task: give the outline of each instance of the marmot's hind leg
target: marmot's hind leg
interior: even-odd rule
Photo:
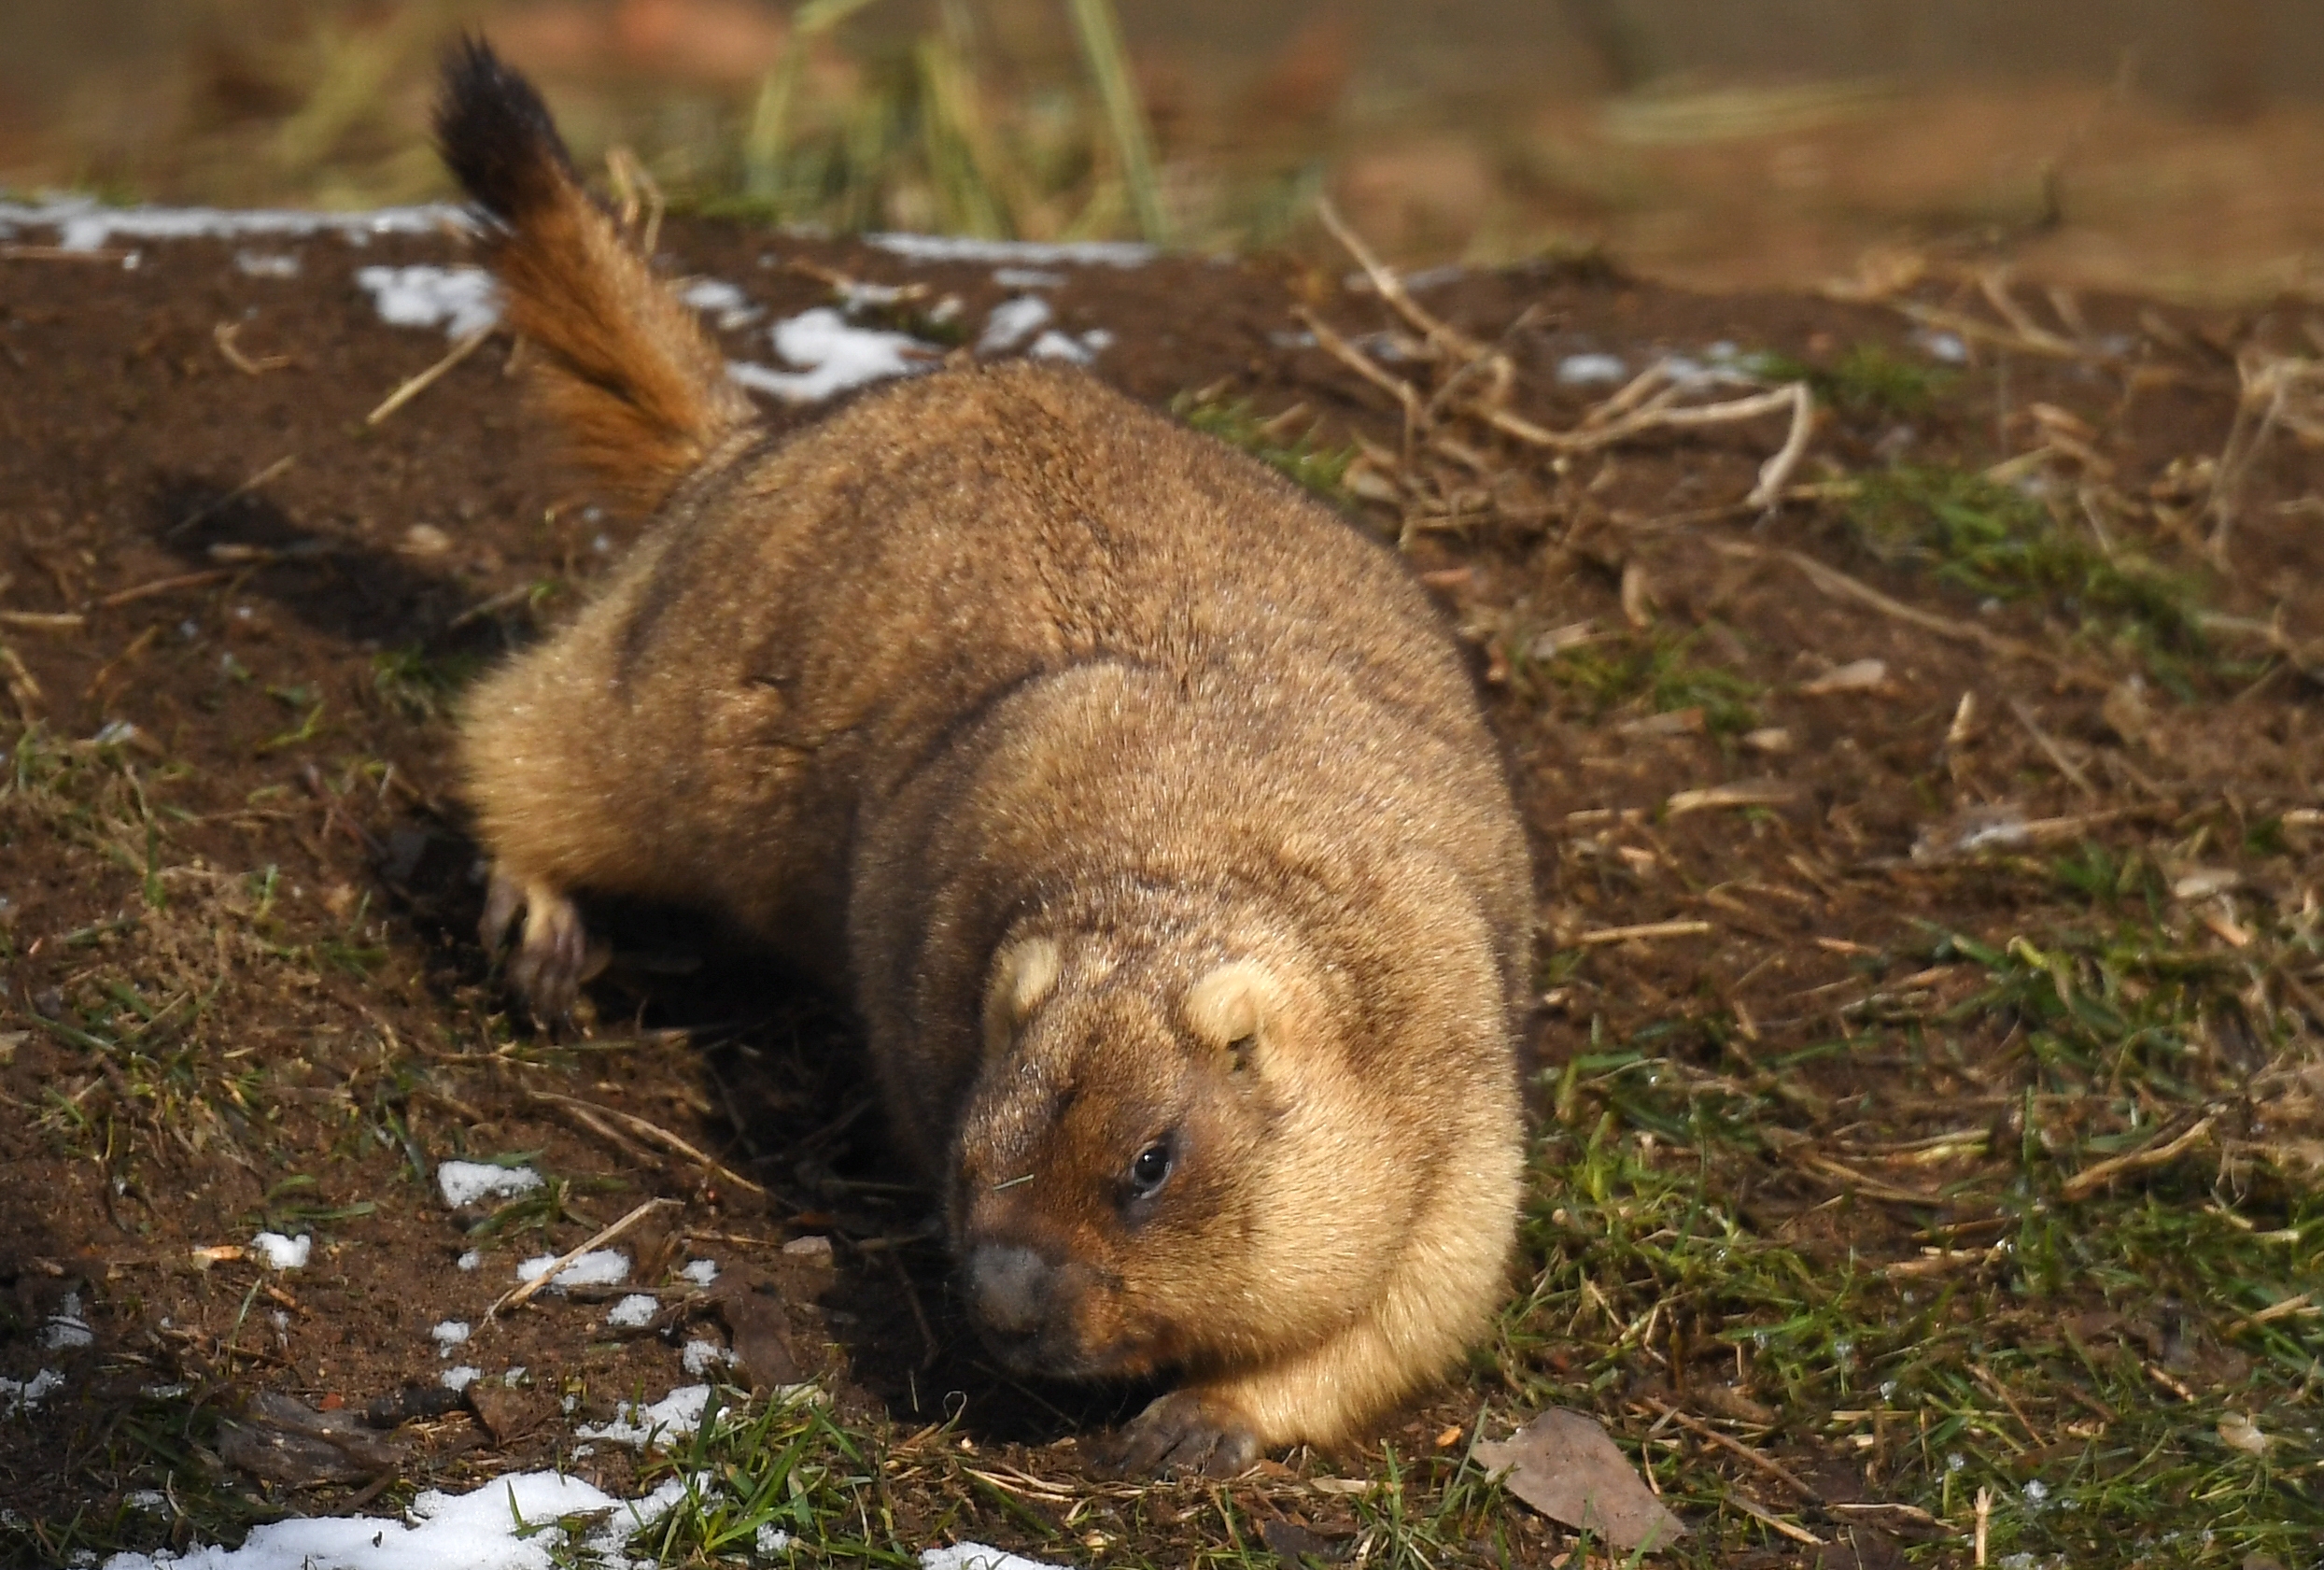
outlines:
[[[514,879],[496,865],[478,932],[487,953],[498,953],[520,908],[524,911],[524,927],[505,972],[509,986],[540,1023],[553,1023],[570,1018],[582,984],[603,968],[604,955],[591,947],[578,907],[570,896],[552,884]]]

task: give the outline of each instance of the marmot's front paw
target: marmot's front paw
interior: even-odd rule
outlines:
[[[506,969],[508,985],[543,1024],[566,1020],[570,1014],[581,986],[602,964],[593,965],[585,930],[576,904],[570,898],[548,884],[522,884],[495,869],[479,932],[487,952],[498,950],[520,907],[525,912],[523,933]]]
[[[1099,1472],[1114,1476],[1185,1473],[1221,1478],[1233,1477],[1251,1467],[1259,1456],[1258,1437],[1239,1412],[1220,1402],[1183,1389],[1155,1400],[1130,1423],[1092,1447],[1092,1460]]]

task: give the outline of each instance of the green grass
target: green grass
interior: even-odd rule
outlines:
[[[1757,727],[1760,718],[1754,703],[1761,690],[1758,685],[1733,672],[1688,658],[1698,636],[1658,632],[1623,636],[1568,648],[1543,660],[1533,659],[1521,648],[1512,653],[1512,682],[1520,690],[1541,695],[1544,684],[1575,703],[1589,721],[1701,709],[1704,728],[1716,738],[1731,738]]]
[[[1654,1021],[1620,1042],[1600,1029],[1556,1080],[1524,1230],[1532,1286],[1504,1315],[1496,1368],[1519,1410],[1554,1401],[1618,1412],[1638,1380],[1727,1384],[1771,1421],[1732,1429],[1764,1455],[1866,1476],[1865,1498],[1906,1501],[1965,1533],[1979,1489],[1990,1491],[1992,1563],[2239,1566],[2253,1553],[2303,1564],[2324,1537],[2324,1317],[2281,1308],[2324,1280],[2324,1198],[2299,1152],[2301,1107],[2264,1100],[2315,1049],[2254,993],[2254,977],[2317,969],[2324,945],[2311,926],[2254,917],[2247,949],[2197,947],[2148,855],[2084,844],[2053,858],[1997,857],[1980,875],[2033,898],[2062,894],[2080,903],[2019,936],[1987,941],[1938,929],[1923,946],[1860,962],[1867,992],[1887,973],[1951,967],[1956,984],[1841,1008],[1838,1030],[1749,1044],[1723,1014]],[[1716,1455],[1667,1430],[1640,1451],[1678,1504],[1718,1520],[1686,1550],[1706,1565],[1744,1544],[1798,1551],[1726,1499]],[[2076,1181],[2099,1163],[2154,1149],[2206,1114],[2219,1132],[2113,1182]],[[1752,1496],[1828,1539],[1847,1521],[1747,1471],[1735,1474]],[[1940,1535],[1917,1551],[1929,1563],[1964,1563],[1965,1541]],[[1849,1167],[1899,1194],[1875,1198],[1846,1179]],[[1938,1110],[1902,1121],[1888,1109],[1915,1096]]]
[[[1312,421],[1294,438],[1286,428],[1287,423],[1299,423],[1297,408],[1273,417],[1260,415],[1248,401],[1189,392],[1175,398],[1170,408],[1184,422],[1270,464],[1307,489],[1334,503],[1345,500],[1344,478],[1358,451],[1353,445],[1325,448],[1317,445]]]
[[[1852,416],[1875,416],[1902,420],[1925,415],[1954,380],[1953,375],[1916,359],[1902,356],[1873,341],[1850,346],[1830,367],[1818,366],[1780,354],[1767,353],[1751,357],[1747,363],[1754,373],[1771,382],[1805,381],[1821,402]]]
[[[1859,544],[1884,562],[1930,573],[1942,582],[1984,600],[2034,603],[2099,642],[2124,644],[2168,677],[2209,653],[2198,623],[2199,598],[2195,584],[2144,559],[2126,542],[2102,546],[2084,521],[2062,522],[2040,499],[1963,470],[1901,467],[1866,474],[1846,510],[1846,521]]]

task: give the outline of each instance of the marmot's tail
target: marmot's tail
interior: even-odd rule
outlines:
[[[690,311],[656,280],[608,216],[582,188],[548,111],[530,83],[472,37],[446,57],[435,127],[443,158],[488,220],[488,258],[504,289],[509,325],[538,347],[546,362],[541,380],[550,408],[566,427],[579,460],[601,478],[616,500],[648,512],[724,437],[755,418],[750,401],[725,375],[723,358]]]

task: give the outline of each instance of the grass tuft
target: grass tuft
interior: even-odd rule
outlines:
[[[1317,446],[1312,422],[1297,438],[1290,437],[1285,424],[1297,410],[1272,417],[1261,416],[1247,400],[1216,397],[1193,392],[1180,394],[1171,404],[1172,412],[1188,424],[1270,464],[1310,491],[1331,502],[1345,501],[1345,476],[1358,451],[1353,446],[1328,448]]]
[[[2007,602],[2033,602],[2097,637],[2126,644],[2159,663],[2158,673],[2208,652],[2198,623],[2196,587],[2118,544],[2108,548],[2063,526],[2040,498],[1962,470],[1902,467],[1867,474],[1847,510],[1847,522],[1859,543],[1884,562],[1932,572],[1941,580],[1978,597]]]

